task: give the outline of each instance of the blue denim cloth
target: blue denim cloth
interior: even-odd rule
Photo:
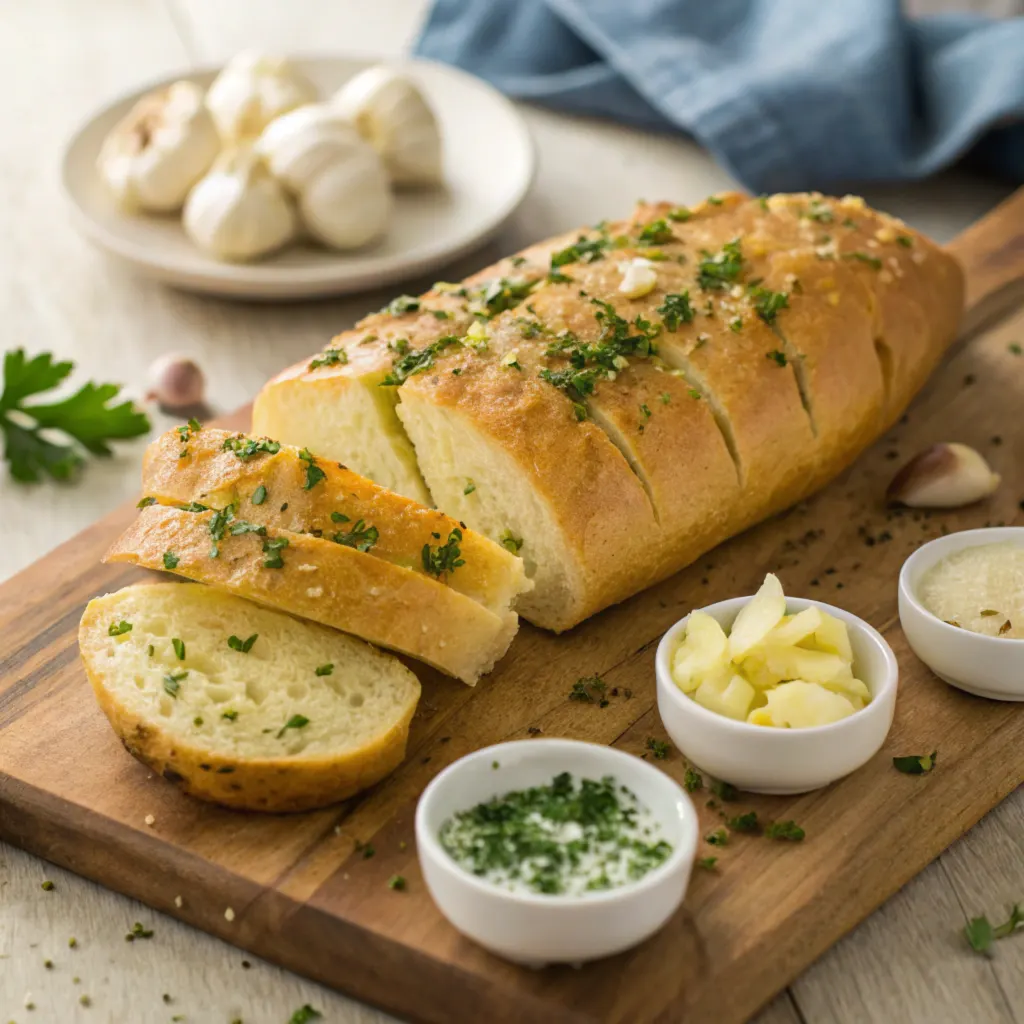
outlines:
[[[1024,181],[1024,17],[999,22],[972,15],[947,15],[911,20],[901,12],[898,0],[436,0],[415,50],[419,55],[459,66],[492,82],[505,94],[577,113],[607,117],[646,128],[686,131],[709,150],[737,179],[756,192],[822,188],[836,182],[921,179],[969,153],[972,162],[1015,182]]]

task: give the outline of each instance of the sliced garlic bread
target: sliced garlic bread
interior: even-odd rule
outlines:
[[[161,504],[201,504],[219,510],[231,505],[236,516],[262,525],[336,540],[420,574],[431,575],[453,589],[481,603],[499,616],[506,616],[516,597],[533,586],[526,576],[522,560],[502,546],[444,514],[384,488],[333,462],[292,446],[209,428],[182,427],[165,433],[148,447],[144,460],[142,480],[144,500],[154,499]],[[430,562],[429,551],[444,543],[457,530],[460,534],[460,566],[437,574],[438,565]]]
[[[114,544],[104,559],[172,571],[182,576],[347,632],[378,645],[409,655],[472,685],[505,653],[518,627],[518,618],[511,611],[500,617],[477,602],[428,576],[385,561],[350,546],[287,530],[270,528],[222,511],[194,511],[159,505],[142,508],[136,520]],[[438,542],[432,554],[441,560],[452,559],[457,544],[450,538]]]
[[[376,783],[401,763],[420,690],[419,680],[395,658],[324,626],[304,622],[217,590],[195,584],[164,583],[134,586],[90,601],[82,618],[78,641],[87,673],[103,712],[130,753],[192,796],[233,807],[273,812],[306,810],[342,800]]]

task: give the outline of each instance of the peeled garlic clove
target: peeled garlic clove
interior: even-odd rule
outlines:
[[[202,370],[194,360],[180,353],[168,353],[155,360],[151,366],[149,373],[151,389],[147,395],[147,400],[154,400],[162,407],[172,411],[199,406],[205,399],[205,378]]]
[[[171,213],[180,209],[190,189],[209,168],[219,152],[220,142],[214,122],[205,106],[202,89],[190,81],[181,81],[142,97],[109,134],[102,145],[97,164],[98,173],[124,209]]]
[[[618,292],[629,298],[634,299],[642,297],[653,291],[657,285],[657,273],[653,262],[645,258],[634,258],[621,265],[623,276],[618,288]]]
[[[183,222],[186,233],[202,249],[223,260],[242,261],[256,258],[278,249],[294,238],[299,228],[293,202],[250,146],[239,146],[222,153],[209,173],[194,187],[185,204]]]
[[[377,153],[335,109],[325,105],[311,105],[294,110],[272,122],[257,141],[256,149],[266,159],[272,173],[296,196],[304,226],[311,236],[332,248],[347,249],[362,246],[379,236],[387,226],[393,208],[387,173]]]
[[[331,100],[331,105],[350,121],[383,159],[393,182],[399,185],[426,185],[439,183],[442,179],[442,142],[436,117],[422,94],[413,81],[395,70],[384,66],[377,66],[358,74],[342,87]]]
[[[918,508],[956,508],[970,504],[994,493],[1000,482],[1000,476],[992,471],[983,456],[968,446],[956,443],[940,443],[931,446],[910,460],[894,477],[887,491],[887,497],[890,502]]]
[[[227,143],[256,138],[274,118],[317,99],[316,90],[311,82],[295,70],[286,59],[247,50],[237,55],[225,66],[211,85],[206,98],[206,104],[221,135]]]

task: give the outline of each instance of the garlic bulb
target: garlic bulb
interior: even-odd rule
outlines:
[[[138,101],[109,134],[102,145],[97,164],[98,173],[124,209],[135,211],[171,212],[180,209],[191,187],[209,168],[220,150],[220,141],[213,121],[204,104],[202,88],[189,81],[179,81],[166,88],[148,94]]]
[[[193,359],[180,353],[168,353],[154,360],[149,371],[151,388],[146,396],[147,400],[155,400],[161,407],[172,411],[194,407],[203,403],[205,396],[205,378],[202,370]]]
[[[891,502],[919,508],[955,508],[970,504],[994,493],[1000,482],[1000,476],[992,471],[983,456],[968,446],[956,443],[942,443],[933,445],[913,458],[894,477],[887,491],[887,497]]]
[[[194,188],[186,200],[183,222],[186,233],[202,249],[223,260],[242,261],[259,257],[281,247],[296,236],[298,225],[293,205],[284,190],[250,146],[239,146],[223,152],[210,171]]]
[[[438,123],[432,110],[414,82],[393,69],[378,65],[358,74],[342,87],[331,100],[331,104],[349,121],[383,158],[393,182],[399,185],[438,184],[442,179],[442,144]]]
[[[643,297],[653,291],[657,285],[657,274],[654,263],[646,258],[638,257],[620,264],[623,276],[618,288],[618,292],[631,299]]]
[[[205,101],[223,139],[228,143],[254,138],[275,118],[301,105],[312,102],[317,98],[315,87],[303,76],[295,71],[285,59],[248,51],[237,55],[223,68],[210,87]]]
[[[339,249],[355,248],[371,241],[385,231],[391,215],[392,199],[387,174],[378,155],[336,111],[327,105],[313,104],[294,110],[271,123],[258,140],[255,148],[266,160],[274,176],[296,197],[303,223],[309,234],[324,244]]]

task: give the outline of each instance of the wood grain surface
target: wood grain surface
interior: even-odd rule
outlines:
[[[948,530],[1021,520],[1023,440],[1004,432],[1024,400],[1024,372],[1009,342],[1024,329],[1023,310],[958,348],[897,428],[822,494],[729,543],[678,576],[558,637],[527,627],[496,671],[476,691],[419,669],[425,687],[405,764],[376,789],[339,807],[294,817],[237,814],[189,800],[122,752],[94,703],[77,660],[75,626],[87,599],[145,576],[137,570],[96,564],[105,547],[135,512],[123,507],[0,587],[0,633],[5,639],[0,688],[0,831],[5,839],[295,970],[416,1021],[742,1021],[1024,780],[1024,722],[1019,707],[972,698],[938,682],[908,651],[895,616],[895,579],[904,557],[924,540]],[[630,953],[578,970],[558,967],[535,973],[501,962],[462,938],[440,917],[420,881],[411,829],[417,795],[441,766],[483,745],[528,735],[528,729],[607,744],[644,756],[648,739],[665,739],[654,707],[653,648],[663,631],[690,608],[754,589],[766,570],[778,571],[788,591],[838,602],[882,629],[899,657],[903,677],[894,726],[884,749],[865,768],[823,791],[794,798],[744,797],[724,813],[756,809],[762,818],[798,820],[809,837],[798,846],[735,835],[710,872],[698,872],[683,908],[659,935]],[[1004,486],[987,505],[943,515],[887,511],[881,498],[895,462],[931,442],[952,419],[961,424],[958,438],[988,453],[1004,476]],[[972,273],[1021,248],[1024,219],[1014,216],[1020,196],[952,245]],[[606,709],[567,701],[573,679],[597,673],[618,693]],[[926,777],[903,776],[891,767],[892,755],[939,750],[939,767]],[[718,827],[722,811],[698,801],[704,833]],[[675,752],[660,765],[680,781],[686,765]],[[385,883],[395,873],[409,879],[408,892],[392,892]],[[971,281],[976,303],[989,299],[990,286]],[[370,860],[356,851],[357,843],[374,845]],[[229,425],[245,426],[245,409]]]

